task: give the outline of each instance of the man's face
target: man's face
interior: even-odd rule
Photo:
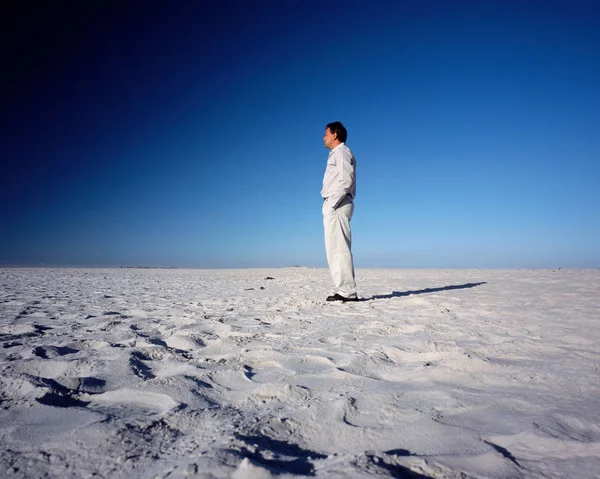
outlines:
[[[323,136],[324,146],[327,148],[331,149],[334,145],[335,142],[337,138],[337,134],[332,134],[329,128],[326,128],[324,138]]]

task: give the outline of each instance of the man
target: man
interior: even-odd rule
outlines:
[[[345,143],[347,136],[347,130],[339,121],[327,124],[323,139],[325,148],[330,149],[321,194],[324,199],[322,211],[323,215],[325,243],[328,264],[335,288],[335,292],[327,297],[327,301],[358,301],[355,279],[355,275],[351,250],[351,235],[350,222],[353,214],[356,191],[356,162],[352,153]]]

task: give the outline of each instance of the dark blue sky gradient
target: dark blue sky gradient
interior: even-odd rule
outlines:
[[[349,130],[348,142],[358,161],[358,190],[353,227],[355,264],[360,267],[600,267],[600,9],[595,2],[460,1],[354,2],[267,1],[141,2],[60,2],[3,14],[3,87],[0,265],[243,267],[250,266],[325,265],[319,193],[327,154],[321,140],[326,122],[341,120]]]

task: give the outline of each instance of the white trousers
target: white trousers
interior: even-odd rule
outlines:
[[[346,196],[335,210],[332,206],[330,198],[325,200],[322,208],[324,227],[325,245],[328,264],[335,288],[336,293],[348,298],[352,298],[357,296],[353,258],[351,250],[351,232],[350,223],[354,210],[354,206],[351,196]]]

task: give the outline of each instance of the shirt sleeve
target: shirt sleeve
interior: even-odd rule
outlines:
[[[341,149],[335,153],[336,157],[337,177],[336,193],[332,199],[334,209],[338,207],[345,197],[345,196],[351,192],[354,180],[354,166],[352,157],[346,149]]]

